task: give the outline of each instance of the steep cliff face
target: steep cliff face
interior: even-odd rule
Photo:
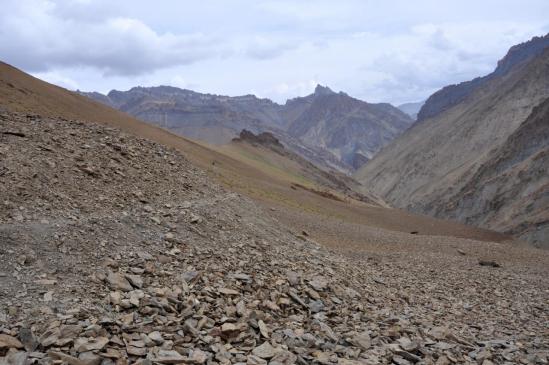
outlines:
[[[384,149],[355,174],[358,180],[393,205],[419,212],[454,218],[473,224],[506,232],[513,232],[530,241],[537,241],[540,233],[534,233],[532,227],[538,225],[540,211],[536,207],[540,197],[547,193],[547,185],[542,183],[546,177],[539,170],[539,163],[545,161],[540,157],[530,160],[530,156],[545,156],[547,139],[543,133],[534,138],[543,138],[545,142],[536,142],[539,150],[530,148],[526,141],[534,136],[518,139],[512,136],[516,132],[523,136],[534,127],[530,124],[524,124],[535,108],[549,97],[549,47],[540,54],[538,48],[533,49],[538,56],[531,57],[532,47],[522,45],[513,48],[499,64],[500,69],[482,82],[460,102],[430,118],[420,121]],[[502,152],[510,149],[509,143],[514,143],[525,157],[521,163],[512,163],[504,169],[501,164],[493,165]],[[525,177],[534,181],[532,186],[520,179]],[[536,44],[548,37],[544,37],[532,40]],[[519,203],[513,193],[522,194]],[[516,55],[521,50],[527,50],[526,55]],[[534,185],[542,190],[531,191]],[[525,191],[518,188],[521,184],[525,186]],[[544,125],[542,117],[539,127]],[[513,159],[503,159],[509,163]]]
[[[336,93],[328,88],[319,85],[311,95],[290,100],[281,106],[267,99],[260,99],[252,95],[233,97],[197,93],[192,91],[165,86],[148,88],[136,87],[124,92],[120,91],[111,91],[107,96],[97,93],[83,93],[93,99],[128,113],[141,119],[167,128],[179,134],[217,144],[227,143],[244,129],[257,133],[266,131],[274,134],[284,145],[311,161],[327,168],[347,172],[359,167],[384,145],[397,136],[413,122],[411,118],[396,108],[388,104],[370,104],[353,98],[343,93]]]
[[[531,40],[511,47],[505,57],[499,61],[497,66],[493,73],[470,81],[463,82],[459,84],[446,86],[429,97],[418,113],[418,121],[433,117],[459,103],[465,100],[475,90],[491,80],[495,78],[503,76],[514,69],[518,65],[539,56],[549,45],[549,34],[542,37],[535,37]]]
[[[508,138],[502,145],[491,151],[486,162],[481,165],[465,186],[450,198],[445,205],[431,204],[425,208],[440,217],[456,219],[472,224],[490,227],[495,230],[513,234],[537,245],[549,247],[549,98],[532,110],[530,115]]]

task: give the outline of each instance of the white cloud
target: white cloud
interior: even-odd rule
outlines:
[[[80,89],[78,82],[56,71],[49,71],[47,72],[43,72],[33,73],[32,75],[37,78],[62,87],[71,90],[75,90]]]
[[[524,41],[537,34],[542,34],[544,30],[533,25],[508,22],[488,22],[472,23],[420,24],[412,27],[411,32],[390,37],[375,34],[370,42],[385,42],[387,46],[382,48],[363,63],[361,71],[377,74],[379,78],[363,84],[362,91],[355,90],[363,97],[378,101],[389,100],[399,103],[420,100],[425,98],[438,89],[448,84],[457,83],[488,74],[495,69],[497,60],[503,57],[510,46]]]
[[[309,1],[277,0],[251,0],[183,2],[179,0],[159,0],[155,2],[131,0],[3,0],[0,16],[0,56],[2,60],[67,87],[103,91],[149,85],[170,84],[212,93],[235,95],[255,92],[278,101],[312,92],[317,82],[372,102],[385,101],[397,103],[422,99],[440,87],[489,73],[511,45],[549,31],[545,14],[549,13],[549,3],[545,0],[525,0],[521,2],[501,0],[445,2],[443,7],[436,0],[394,0],[381,3],[377,0]]]
[[[219,39],[199,33],[175,34],[169,32],[159,33],[138,19],[108,16],[102,19],[81,18],[78,11],[74,17],[62,17],[64,8],[52,2],[24,0],[16,4],[12,1],[11,11],[0,13],[0,52],[8,61],[16,64],[30,71],[45,71],[59,67],[92,66],[102,70],[107,75],[121,74],[126,75],[134,75],[176,65],[184,65],[215,56],[224,48],[223,42]]]
[[[283,99],[287,99],[291,98],[295,96],[302,96],[307,95],[313,92],[315,88],[319,83],[316,79],[309,79],[311,80],[300,81],[292,83],[280,83],[274,86],[274,88],[270,90],[266,90],[265,94],[271,95],[275,92],[277,95],[277,100]]]
[[[276,58],[280,56],[285,52],[296,48],[297,44],[290,43],[284,40],[277,39],[273,39],[273,37],[255,36],[250,40],[246,40],[247,45],[244,54],[249,57],[261,60]]]

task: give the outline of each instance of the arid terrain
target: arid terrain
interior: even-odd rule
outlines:
[[[542,247],[549,247],[549,178],[547,158],[549,154],[549,140],[548,136],[549,114],[545,106],[549,98],[549,34],[511,47],[491,74],[443,88],[428,98],[418,115],[418,122],[387,146],[353,176],[392,206],[447,219],[454,219],[466,223],[514,235],[519,238]]]
[[[549,252],[514,241],[510,236],[388,208],[382,200],[360,201],[337,186],[328,186],[319,174],[294,159],[254,143],[238,142],[216,149],[189,141],[2,65],[0,92],[0,241],[0,333],[0,363],[140,364],[390,364],[547,364],[549,353]]]

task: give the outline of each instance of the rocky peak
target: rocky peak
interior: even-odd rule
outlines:
[[[315,89],[314,94],[317,95],[329,95],[334,94],[336,93],[329,88],[329,87],[318,84]]]

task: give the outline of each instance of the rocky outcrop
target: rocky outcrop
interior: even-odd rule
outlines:
[[[261,145],[271,147],[285,148],[280,142],[272,133],[266,132],[260,133],[256,135],[249,131],[244,129],[240,132],[239,137],[232,139],[233,142],[246,142],[257,145]]]
[[[537,150],[529,148],[528,139],[537,140],[534,129],[523,125],[535,108],[549,97],[549,46],[542,52],[532,45],[549,45],[547,36],[513,48],[499,64],[498,70],[480,82],[476,79],[466,85],[477,85],[464,99],[433,117],[420,121],[385,148],[354,176],[362,183],[391,204],[417,212],[455,218],[473,224],[506,232],[512,232],[531,242],[541,241],[539,235],[532,227],[538,225],[540,208],[535,204],[548,188],[542,183],[544,177],[538,173],[538,160],[532,160]],[[514,143],[525,163],[511,164],[505,168],[506,172],[501,176],[502,165],[493,165],[499,153],[510,148],[509,143]],[[529,137],[520,140],[508,138],[520,130],[523,135],[531,133]],[[511,192],[521,192],[520,199]],[[530,51],[518,57],[524,49]],[[477,197],[473,202],[468,196]]]
[[[549,34],[542,37],[535,37],[528,41],[510,48],[506,56],[498,62],[497,68],[489,75],[455,85],[449,85],[438,91],[429,97],[419,112],[417,118],[419,121],[436,116],[442,112],[463,101],[477,89],[494,78],[504,76],[520,64],[528,61],[540,55],[549,45]]]

